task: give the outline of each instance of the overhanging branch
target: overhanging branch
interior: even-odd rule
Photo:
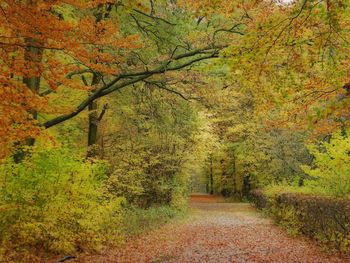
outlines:
[[[146,81],[147,80],[143,81],[148,84],[150,84],[160,89],[165,90],[171,93],[173,93],[179,96],[183,99],[187,101],[191,98],[188,98],[180,92],[176,90],[171,89],[166,87],[167,86],[163,84],[165,83],[161,83]]]
[[[44,128],[49,128],[70,119],[74,117],[84,110],[90,103],[99,98],[121,89],[128,86],[144,80],[154,75],[158,74],[162,74],[168,71],[174,71],[182,69],[191,65],[197,62],[218,57],[220,48],[221,49],[225,47],[212,47],[205,49],[199,49],[176,56],[169,60],[165,61],[158,67],[152,70],[148,71],[132,73],[126,73],[118,75],[114,80],[98,89],[92,94],[80,103],[75,110],[67,114],[62,115],[54,118],[41,124]],[[187,58],[191,60],[182,61],[183,58]],[[128,80],[121,81],[126,78]],[[208,54],[209,50],[212,52]]]

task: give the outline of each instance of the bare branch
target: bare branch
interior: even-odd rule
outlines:
[[[145,82],[145,83],[153,85],[160,89],[165,90],[171,93],[173,93],[179,96],[183,99],[187,101],[191,98],[189,98],[185,97],[181,92],[168,88],[166,86],[164,83],[154,82],[144,80],[143,82]]]
[[[139,10],[135,9],[133,9],[133,11],[149,18],[158,20],[170,25],[175,26],[176,26],[176,24],[168,21],[162,18],[158,17],[155,16],[151,14],[152,15],[149,15]]]

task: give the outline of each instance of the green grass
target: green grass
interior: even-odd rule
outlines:
[[[143,209],[132,207],[126,209],[124,213],[124,230],[126,235],[129,236],[139,235],[150,231],[159,227],[160,226],[165,224],[176,218],[181,218],[185,216],[186,212],[178,210],[172,207],[168,206],[161,206],[157,207],[151,207],[147,209]]]

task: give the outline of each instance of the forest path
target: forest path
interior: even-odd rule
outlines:
[[[151,263],[172,262],[196,262],[200,263],[207,262],[220,263],[237,262],[278,262],[285,263],[306,262],[315,263],[346,262],[350,261],[326,254],[318,247],[306,239],[289,237],[282,229],[273,225],[272,221],[261,216],[253,207],[245,203],[223,203],[219,197],[213,197],[202,195],[197,195],[192,197],[190,204],[191,214],[187,219],[173,222],[158,229],[148,234],[129,241],[121,248],[116,251],[110,251],[104,255],[89,257],[87,262],[108,262],[129,263],[147,262]]]

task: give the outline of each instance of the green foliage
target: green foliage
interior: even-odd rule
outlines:
[[[183,168],[192,150],[194,144],[193,137],[197,127],[197,120],[196,113],[191,111],[189,103],[181,98],[154,89],[147,84],[130,91],[124,91],[117,97],[118,103],[110,109],[109,115],[105,119],[109,134],[104,137],[104,145],[114,145],[104,154],[111,164],[111,174],[108,180],[108,186],[111,192],[119,196],[125,196],[128,202],[134,205],[145,208],[155,205],[169,205],[173,202],[178,202],[175,206],[180,207],[180,195],[187,195],[187,180],[190,176],[190,172],[183,172]],[[181,200],[181,206],[185,206],[185,202]]]
[[[310,163],[311,159],[304,144],[305,134],[294,132],[287,129],[274,129],[267,132],[257,130],[244,141],[240,145],[238,149],[238,164],[241,168],[241,172],[253,175],[252,176],[252,180],[259,186],[264,186],[279,183],[286,182],[289,184],[293,184],[305,178],[305,174],[300,167],[300,165]]]
[[[189,181],[188,175],[185,173],[179,173],[174,179],[172,186],[172,195],[170,204],[172,208],[176,209],[180,212],[184,212],[187,210],[188,206],[189,193],[188,189]]]
[[[266,122],[273,120],[278,112],[278,108],[261,116],[258,108],[260,97],[245,88],[244,83],[233,81],[228,75],[226,79],[216,80],[219,87],[230,81],[234,82],[228,88],[220,92],[217,98],[213,98],[213,111],[215,114],[210,120],[213,126],[215,127],[213,132],[219,137],[218,144],[220,145],[213,150],[214,158],[213,166],[215,191],[227,195],[241,197],[247,193],[249,189],[256,187],[260,187],[278,183],[287,182],[291,184],[302,182],[307,175],[304,172],[299,166],[303,164],[310,164],[312,160],[311,156],[308,152],[304,142],[308,138],[309,132],[303,130],[297,131],[292,130],[287,127],[269,127]],[[208,161],[206,167],[207,175],[209,170],[209,162]]]
[[[350,191],[350,158],[349,154],[350,150],[350,141],[348,137],[343,135],[340,131],[331,135],[329,142],[325,141],[309,145],[308,148],[314,159],[311,165],[302,165],[300,166],[306,175],[303,180],[303,185],[300,185],[300,181],[298,179],[293,181],[285,181],[269,184],[266,185],[264,189],[267,196],[272,198],[281,192],[310,194],[313,195],[339,197],[346,197]]]
[[[92,28],[96,29],[96,39],[86,31],[77,31],[89,41],[83,41],[87,49],[72,44],[52,46],[49,40],[39,67],[42,75],[37,95],[49,104],[42,105],[37,102],[23,103],[19,100],[14,105],[21,110],[2,115],[8,124],[3,131],[5,135],[13,128],[19,130],[29,111],[38,113],[38,123],[44,123],[54,115],[74,116],[87,106],[86,96],[106,105],[89,112],[89,122],[98,125],[98,144],[92,147],[105,162],[88,163],[75,149],[86,144],[86,112],[49,132],[59,142],[64,142],[65,147],[36,149],[21,165],[8,161],[0,166],[0,243],[4,249],[2,253],[25,252],[34,247],[57,253],[92,250],[99,250],[103,245],[119,243],[123,234],[136,234],[166,222],[178,213],[186,210],[190,180],[197,183],[195,189],[203,190],[206,183],[213,192],[241,198],[251,187],[266,186],[266,198],[260,204],[270,203],[271,212],[280,223],[294,233],[304,231],[300,217],[309,207],[302,211],[293,204],[275,198],[285,191],[295,194],[303,193],[344,197],[350,193],[350,139],[335,133],[330,142],[309,146],[310,155],[304,143],[310,134],[305,127],[308,118],[308,128],[314,128],[320,119],[326,120],[327,127],[320,125],[323,134],[339,124],[347,124],[348,100],[341,90],[348,80],[348,44],[343,44],[349,33],[349,4],[342,1],[332,4],[327,1],[295,1],[287,7],[272,1],[258,1],[254,4],[243,4],[238,1],[158,1],[138,0],[99,4],[94,10],[57,4],[48,14],[59,13],[57,22],[88,23],[90,12],[95,17],[101,12],[101,20]],[[19,74],[16,61],[9,62],[15,66],[5,74],[5,86],[12,87],[13,79],[21,83],[26,74]],[[5,44],[14,45],[13,54],[6,54],[5,58],[20,58],[25,48],[11,42],[14,34],[25,43],[24,36],[13,31]],[[113,44],[106,36],[135,36],[135,46],[125,37]],[[25,92],[15,91],[10,97],[18,98],[27,97]],[[20,139],[12,135],[10,142],[4,137],[9,146]],[[39,96],[45,90],[49,92],[53,91],[46,99]],[[93,75],[99,78],[98,83],[90,87]],[[21,140],[38,135],[22,131],[25,135]],[[121,207],[125,199],[130,206],[125,212]],[[210,58],[216,62],[198,64]],[[25,113],[23,118],[13,118],[19,113]],[[338,234],[329,234],[330,238],[339,239]],[[12,105],[11,100],[4,100],[5,106]],[[324,239],[316,227],[314,231]]]
[[[323,194],[340,197],[348,195],[350,192],[350,139],[339,132],[333,134],[329,142],[324,142],[319,145],[309,145],[309,151],[315,158],[312,166],[302,166],[302,169],[312,178],[305,181],[305,185],[311,189],[313,193]]]
[[[132,206],[124,210],[123,217],[124,218],[123,223],[123,230],[127,236],[140,235],[138,234],[146,233],[160,226],[169,222],[170,220],[183,215],[178,209],[168,206],[151,207],[147,209],[142,209]]]
[[[286,192],[291,193],[309,194],[313,194],[312,190],[309,188],[305,187],[301,187],[296,184],[291,184],[287,182],[281,182],[283,183],[273,184],[269,185],[264,188],[264,192],[267,197],[272,198],[273,198],[280,193]]]
[[[284,204],[278,204],[275,200],[276,197],[271,198],[270,196],[269,200],[270,204],[269,208],[268,213],[272,215],[273,219],[277,222],[277,224],[286,229],[289,234],[292,235],[300,234],[302,225],[300,221],[299,223],[298,216],[298,212],[296,208],[292,206]]]
[[[18,164],[8,161],[0,166],[0,243],[4,254],[23,254],[33,252],[34,248],[48,252],[63,253],[72,253],[78,251],[92,251],[101,249],[103,245],[114,244],[120,242],[121,205],[124,199],[112,196],[106,192],[105,183],[105,165],[99,162],[93,163],[84,162],[79,154],[65,148],[53,148],[44,150],[40,149],[36,150],[22,163]]]
[[[300,233],[300,227],[301,229],[300,223],[297,218],[297,212],[294,207],[285,206],[284,207],[278,208],[277,208],[275,216],[282,227],[286,228],[288,233],[291,235],[295,235]]]

